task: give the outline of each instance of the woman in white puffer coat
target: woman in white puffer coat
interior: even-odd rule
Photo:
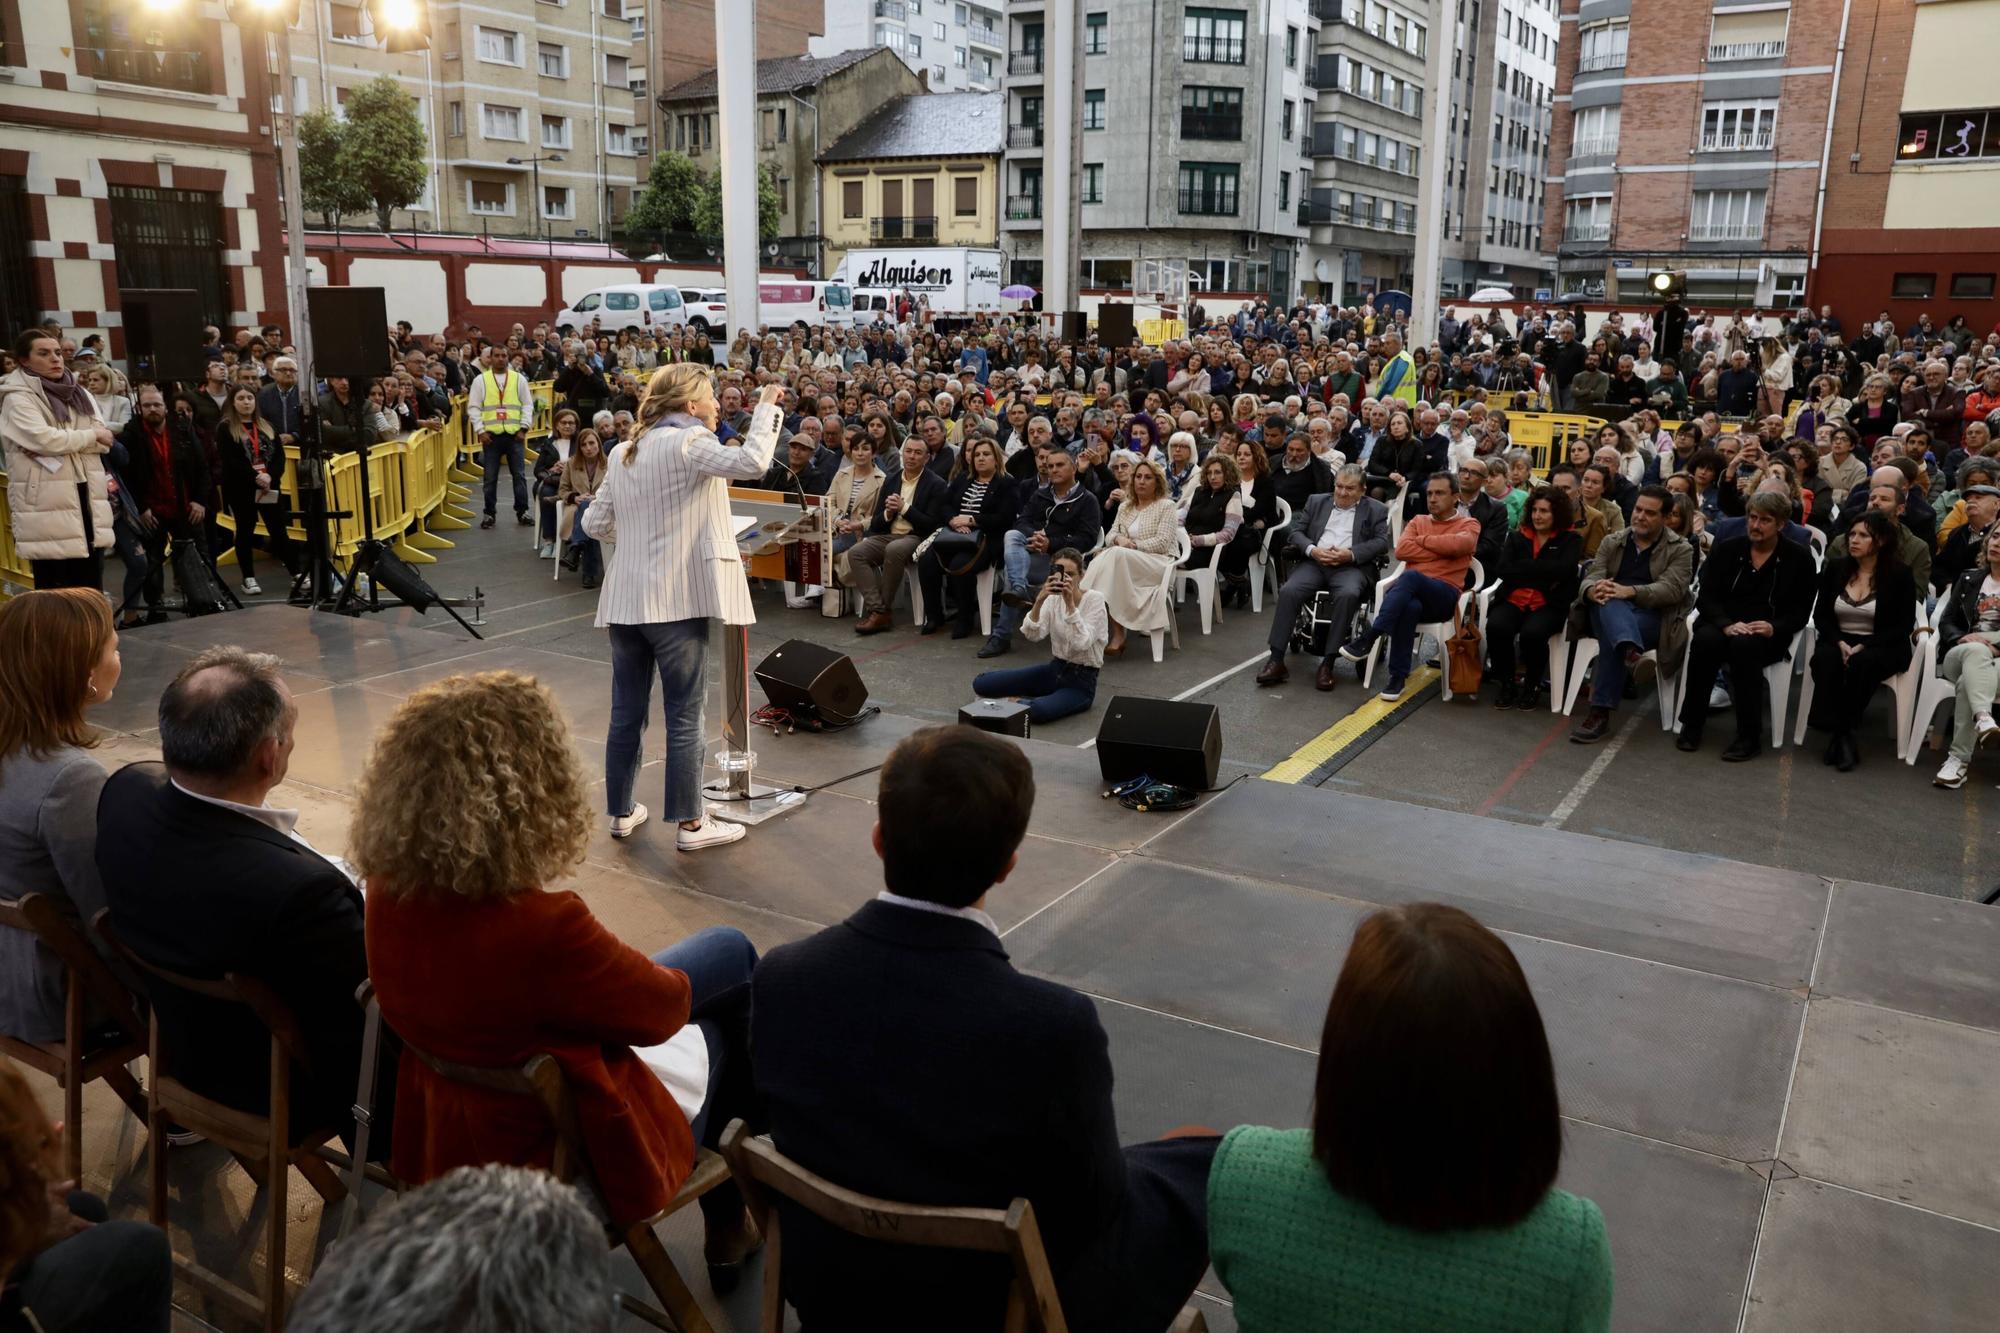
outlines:
[[[0,380],[0,444],[4,446],[12,536],[17,554],[30,562],[37,589],[88,587],[101,589],[103,553],[113,545],[113,524],[104,459],[115,439],[92,395],[66,369],[60,341],[43,329],[29,329],[16,340],[13,351],[18,368]]]

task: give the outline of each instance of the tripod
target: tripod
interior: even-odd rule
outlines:
[[[150,585],[155,577],[164,578],[164,568],[172,557],[177,557],[183,542],[190,546],[212,580],[221,597],[211,611],[194,611],[190,591],[177,568],[176,574],[183,596],[182,614],[192,616],[242,608],[242,602],[221,576],[214,557],[207,551],[199,533],[199,528],[191,524],[190,536],[180,537],[169,533],[159,552],[148,556],[146,573],[141,588],[125,598],[115,612],[115,618],[121,621],[131,608],[134,598],[144,595],[145,585]]]

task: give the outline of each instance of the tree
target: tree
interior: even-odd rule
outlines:
[[[769,164],[760,166],[758,177],[758,229],[760,242],[772,240],[778,236],[781,220],[775,175]],[[723,231],[721,182],[718,174],[704,179],[695,212],[695,230],[704,236],[720,236]]]
[[[298,117],[298,147],[302,197],[300,214],[309,209],[320,212],[328,225],[337,225],[342,214],[363,212],[372,201],[355,180],[339,171],[338,158],[347,127],[326,109],[319,107]]]
[[[704,186],[704,174],[685,154],[675,151],[663,151],[655,155],[650,167],[647,184],[634,200],[625,220],[626,229],[635,232],[696,232],[695,214]]]
[[[346,121],[336,162],[337,171],[373,204],[382,230],[390,230],[393,210],[411,206],[422,197],[428,176],[426,135],[414,101],[393,77],[384,75],[350,90],[346,106]]]

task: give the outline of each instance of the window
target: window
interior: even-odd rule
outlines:
[[[574,218],[574,190],[569,187],[545,186],[543,190],[542,216],[547,219],[565,220]]]
[[[945,23],[936,21],[933,25],[933,38],[940,41],[946,40],[948,35],[948,31]]]
[[[520,108],[486,104],[482,104],[482,134],[486,139],[519,141],[523,140]]]
[[[956,45],[953,49],[953,63],[955,67],[963,69],[967,67],[967,52],[965,47]]]
[[[919,35],[912,33],[907,35],[905,49],[908,55],[922,57],[922,40]]]
[[[1622,19],[1581,27],[1577,72],[1580,74],[1625,68],[1627,61],[1629,26],[1626,20]]]
[[[858,219],[864,216],[864,182],[857,180],[850,180],[842,183],[842,218],[847,219]]]
[[[947,77],[947,68],[942,65],[936,65],[932,67],[932,86],[942,86]]]
[[[1285,61],[1286,68],[1297,68],[1298,55],[1299,29],[1294,26],[1288,26],[1286,30]]]
[[[1614,155],[1617,149],[1621,119],[1621,108],[1618,104],[1587,108],[1576,112],[1573,119],[1570,155],[1574,158]]]
[[[1278,208],[1282,212],[1290,208],[1290,189],[1291,181],[1289,172],[1280,172],[1278,178],[1279,189],[1278,202]]]
[[[511,216],[514,211],[514,188],[511,182],[499,182],[476,180],[468,180],[468,210],[474,214],[491,216],[500,215]]]
[[[1929,300],[1935,296],[1935,273],[1897,273],[1893,279],[1891,297],[1896,300]]]
[[[632,140],[632,126],[609,123],[606,127],[607,141],[607,152],[614,155],[631,156],[635,151]]]
[[[791,182],[789,177],[779,176],[776,181],[779,208],[781,212],[789,212],[791,208]]]
[[[1281,125],[1282,138],[1289,141],[1293,137],[1295,117],[1295,105],[1292,100],[1287,99],[1282,102]]]
[[[1246,15],[1244,11],[1188,8],[1183,17],[1183,60],[1187,62],[1245,64]]]
[[[1693,196],[1693,206],[1688,237],[1689,241],[1740,241],[1760,239],[1763,232],[1766,193],[1763,189],[1747,190],[1697,190]]]
[[[1960,300],[1991,300],[1995,295],[1995,273],[1958,273],[1953,275],[1950,291],[1950,298]]]
[[[1963,111],[1943,114],[1933,112],[1906,115],[1901,118],[1900,135],[1896,158],[1897,162],[1962,161],[1983,158],[2000,160],[2000,113],[1985,111]]]
[[[1087,89],[1084,94],[1083,113],[1083,129],[1087,131],[1102,131],[1105,127],[1105,89]]]
[[[553,149],[566,149],[572,147],[571,126],[569,117],[544,115],[541,118],[541,147]]]
[[[149,9],[121,0],[83,0],[72,6],[76,29],[82,34],[75,51],[79,73],[112,82],[200,94],[218,93],[217,74],[203,43],[203,25],[212,22],[173,10]],[[44,8],[60,10],[61,6],[44,2]]]
[[[631,77],[629,60],[627,56],[606,54],[605,59],[604,83],[609,86],[624,88],[629,86]]]
[[[1565,224],[1563,238],[1564,242],[1601,242],[1609,239],[1611,230],[1611,213],[1613,200],[1610,194],[1568,198],[1565,202]]]
[[[1099,204],[1103,202],[1103,164],[1087,163],[1082,166],[1082,204]]]
[[[449,133],[450,137],[463,137],[465,133],[464,110],[462,102],[454,101],[448,104],[448,113]]]
[[[477,56],[482,62],[519,66],[521,62],[521,40],[519,33],[479,25],[476,29]]]
[[[968,175],[955,178],[953,182],[954,202],[954,216],[963,218],[976,216],[979,209],[979,177]]]
[[[1707,59],[1712,63],[1782,58],[1785,54],[1789,6],[1783,8],[1742,11],[1722,11],[1714,14]]]
[[[1181,138],[1186,139],[1204,139],[1220,141],[1239,141],[1242,136],[1242,90],[1229,88],[1183,87],[1181,94]]]
[[[776,140],[778,144],[785,144],[788,140],[788,108],[781,106],[776,109]]]
[[[567,78],[569,74],[569,57],[568,48],[560,44],[541,41],[538,45],[538,68],[540,76],[556,78]]]
[[[1709,102],[1704,104],[1700,149],[1704,151],[1737,151],[1766,150],[1773,147],[1777,101],[1772,99],[1747,102]]]
[[[1236,216],[1238,208],[1239,167],[1233,164],[1182,163],[1179,169],[1179,211],[1184,214],[1214,216]]]
[[[1104,12],[1086,14],[1085,55],[1105,55],[1108,27],[1108,14]]]
[[[223,272],[224,232],[221,196],[212,192],[111,184],[107,188],[117,285],[121,287],[194,289],[200,308],[197,314],[209,322],[222,323],[229,311]]]

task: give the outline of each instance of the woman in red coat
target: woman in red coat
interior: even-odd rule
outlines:
[[[368,966],[385,1021],[402,1038],[435,1058],[473,1066],[518,1067],[540,1052],[553,1055],[569,1081],[591,1170],[615,1223],[625,1225],[662,1212],[691,1171],[697,1144],[713,1148],[734,1116],[758,1123],[747,1055],[748,984],[757,953],[739,930],[707,929],[650,959],[609,933],[576,893],[544,888],[581,862],[593,825],[587,786],[555,697],[531,677],[505,671],[450,677],[410,695],[379,735],[362,781],[351,841],[353,859],[366,877]],[[393,1167],[400,1178],[421,1183],[463,1164],[550,1165],[556,1136],[537,1101],[442,1079],[406,1050],[398,1070]],[[711,1275],[727,1281],[758,1242],[733,1185],[703,1196]]]

